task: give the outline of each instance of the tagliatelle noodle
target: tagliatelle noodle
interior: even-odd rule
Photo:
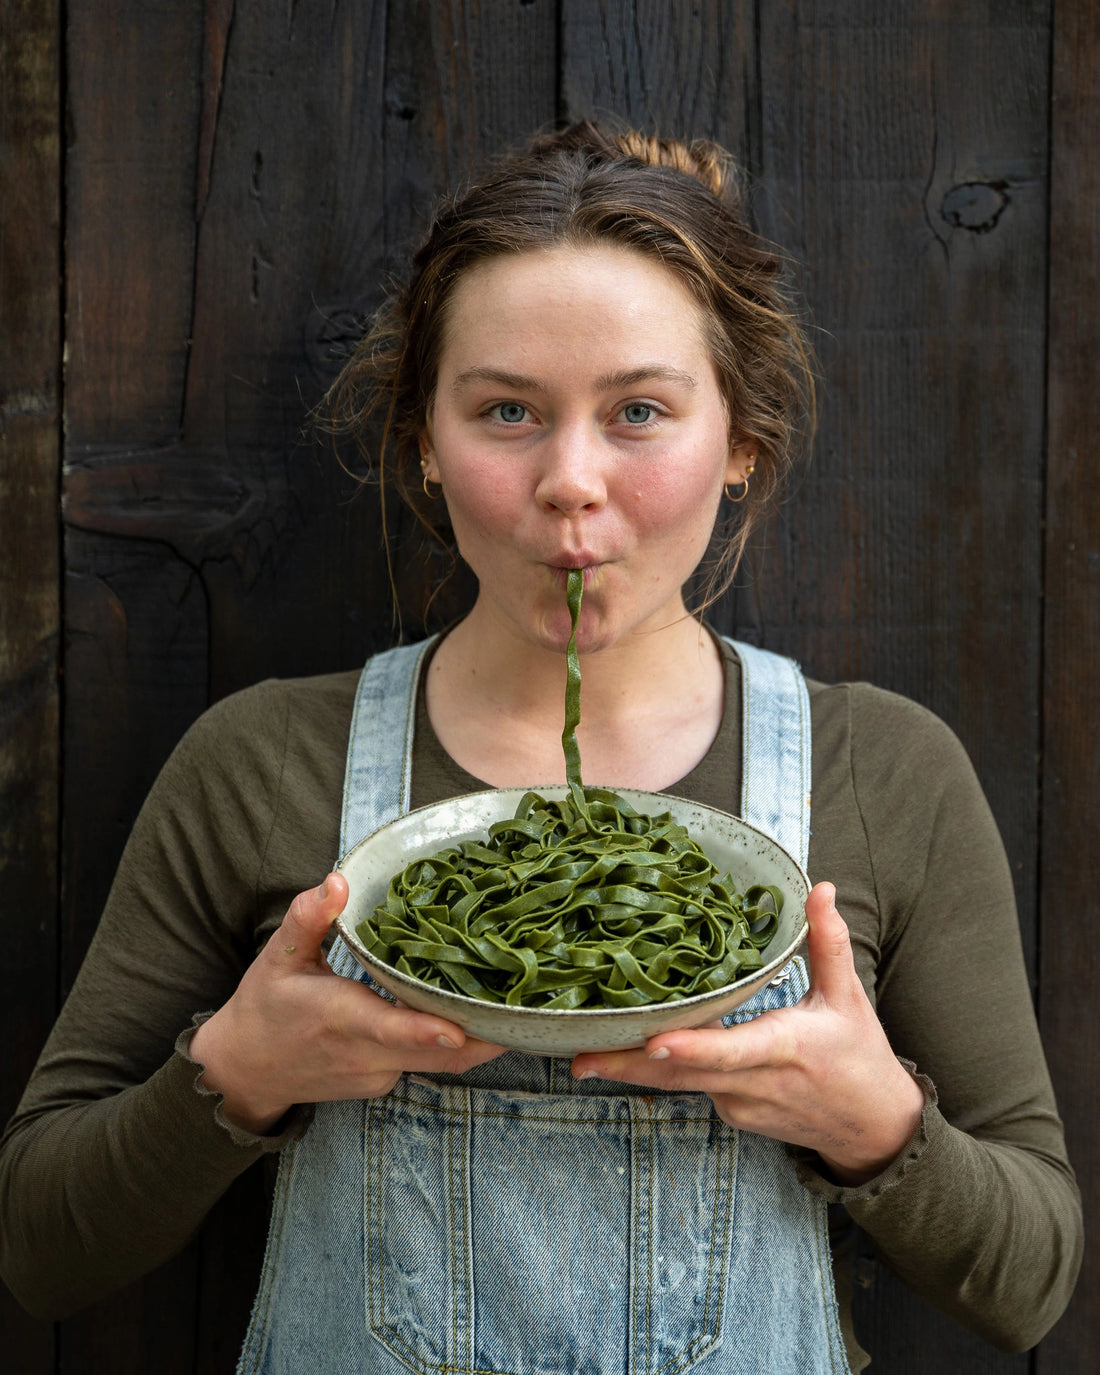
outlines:
[[[410,864],[390,881],[385,901],[356,930],[373,957],[431,985],[490,1002],[553,1009],[632,1007],[675,1000],[721,988],[762,965],[761,951],[773,937],[783,897],[777,888],[760,885],[738,894],[729,874],[720,874],[688,832],[668,814],[642,815],[611,790],[583,787],[576,730],[580,717],[580,671],[575,639],[583,592],[583,570],[570,570],[566,585],[572,628],[568,647],[565,725],[562,738],[569,795],[557,802],[528,791],[512,818],[490,825],[487,842],[467,841]]]

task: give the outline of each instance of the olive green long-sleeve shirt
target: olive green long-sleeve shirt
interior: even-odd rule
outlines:
[[[184,1245],[237,1175],[305,1129],[310,1108],[295,1110],[280,1137],[256,1138],[229,1126],[186,1051],[195,1016],[222,1005],[297,893],[318,883],[337,857],[344,762],[357,673],[262,684],[219,703],[192,728],[167,763],[135,825],[89,955],[0,1147],[0,1274],[30,1312],[59,1317],[154,1268]],[[1022,1349],[1037,1342],[1068,1302],[1081,1256],[1081,1213],[1026,986],[1009,869],[989,810],[958,741],[935,717],[911,702],[865,685],[811,685],[813,800],[809,877],[833,881],[852,936],[857,970],[895,1049],[934,1084],[916,1138],[881,1176],[858,1188],[839,1188],[816,1171],[813,1153],[794,1151],[804,1186],[845,1208],[886,1262],[921,1296],[1002,1347]],[[726,652],[726,707],[720,732],[704,761],[668,791],[736,812],[740,791],[740,682],[737,661]],[[414,807],[482,786],[443,752],[420,705],[413,764]],[[851,1330],[847,1269],[837,1261],[838,1295],[854,1370],[867,1364]]]

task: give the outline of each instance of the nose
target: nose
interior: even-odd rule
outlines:
[[[599,450],[599,441],[584,426],[560,428],[543,442],[542,468],[536,489],[536,498],[541,508],[571,517],[603,507],[607,499],[606,481]]]

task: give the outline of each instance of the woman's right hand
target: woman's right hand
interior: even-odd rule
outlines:
[[[347,880],[331,872],[320,887],[297,895],[278,929],[246,972],[230,1000],[195,1031],[190,1048],[192,1058],[204,1066],[204,1085],[223,1095],[223,1110],[231,1123],[259,1135],[271,1130],[295,1103],[376,1097],[388,1092],[404,1072],[461,1073],[504,1052],[502,1047],[468,1037],[455,1023],[389,1003],[357,981],[334,974],[321,947],[332,923],[348,899]]]

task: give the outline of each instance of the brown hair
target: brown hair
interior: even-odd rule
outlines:
[[[563,245],[615,244],[657,259],[686,285],[700,305],[731,428],[730,443],[748,440],[755,454],[755,472],[711,570],[704,599],[708,604],[730,582],[751,530],[777,497],[814,417],[814,380],[808,343],[786,289],[781,255],[746,224],[735,166],[727,151],[705,139],[684,143],[631,131],[616,133],[586,119],[556,133],[536,135],[524,151],[497,164],[482,180],[444,203],[413,259],[409,281],[388,300],[329,392],[326,415],[336,432],[351,434],[369,459],[368,426],[381,416],[382,432],[375,469],[384,487],[390,481],[424,525],[445,541],[449,532],[439,525],[441,503],[428,504],[421,488],[418,439],[432,404],[449,302],[462,273],[488,258]]]

